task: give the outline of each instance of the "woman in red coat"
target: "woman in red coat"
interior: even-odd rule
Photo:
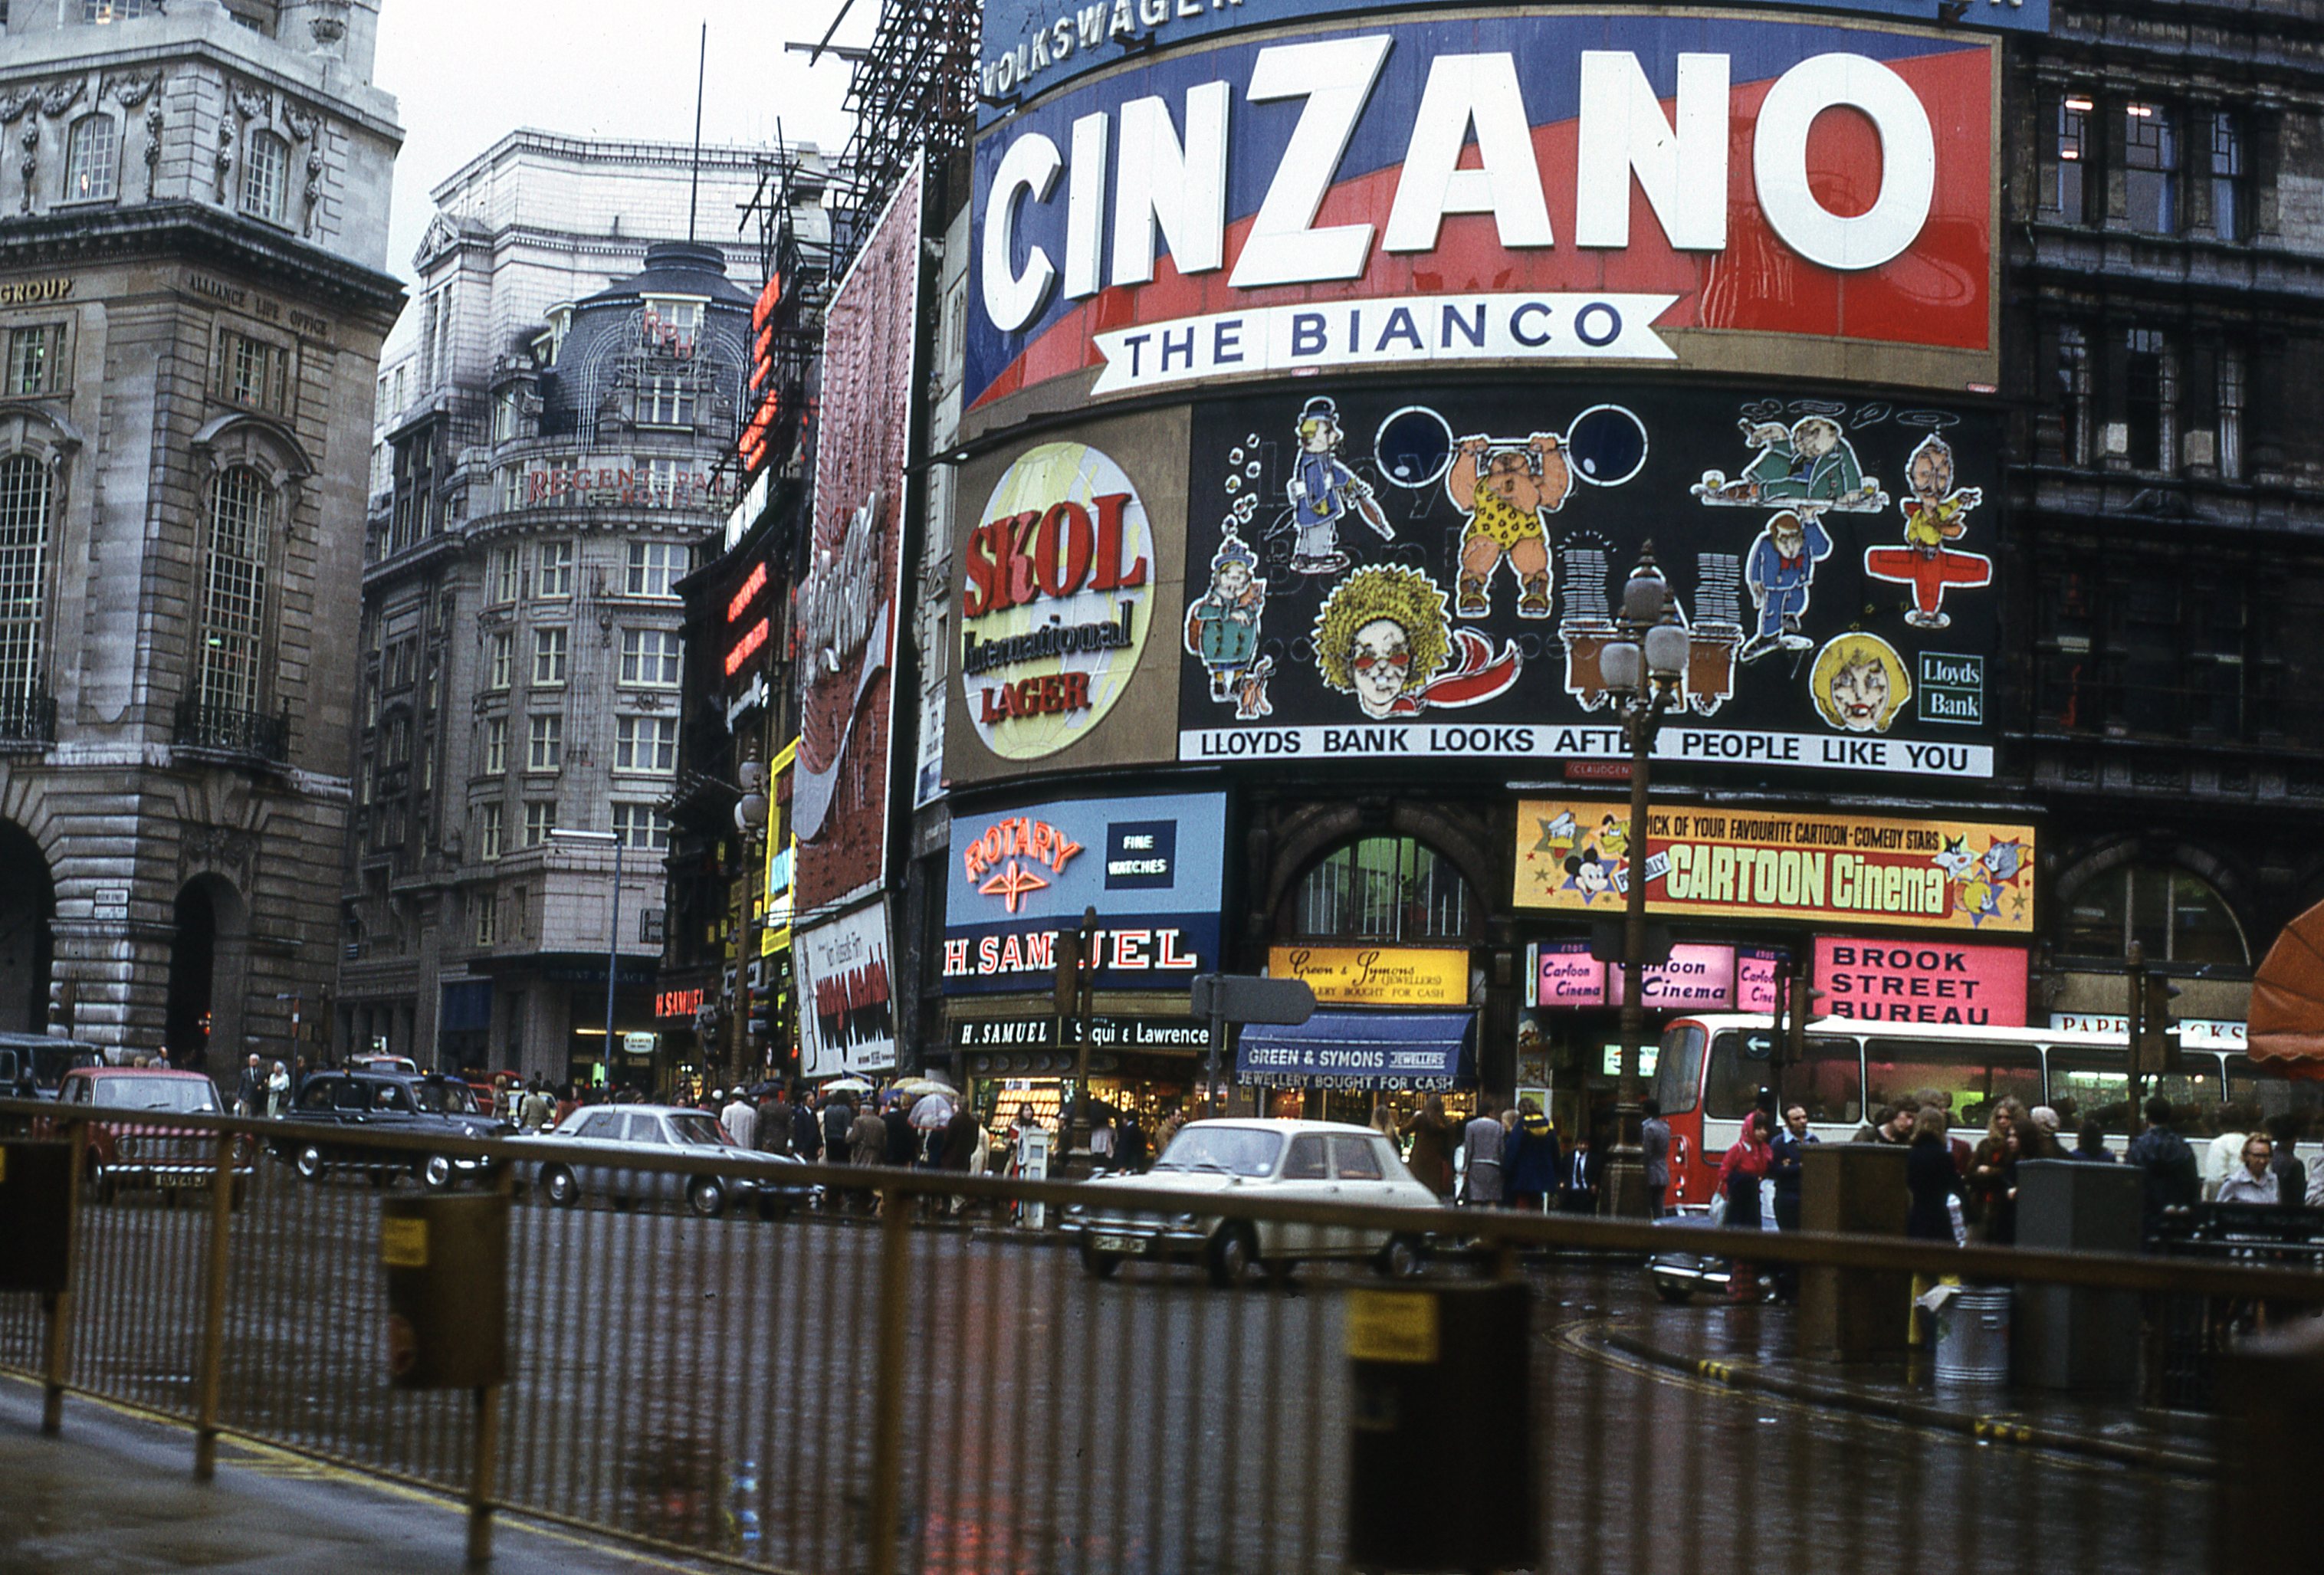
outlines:
[[[1719,1186],[1727,1202],[1725,1223],[1729,1228],[1756,1231],[1763,1229],[1761,1184],[1768,1174],[1772,1158],[1773,1118],[1765,1110],[1757,1110],[1746,1121],[1741,1134],[1722,1157],[1719,1172]],[[1758,1288],[1756,1266],[1738,1258],[1730,1263],[1729,1300],[1733,1303],[1757,1302]]]

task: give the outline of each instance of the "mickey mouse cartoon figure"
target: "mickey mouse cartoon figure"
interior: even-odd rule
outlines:
[[[1586,846],[1564,860],[1568,878],[1564,887],[1579,893],[1585,906],[1613,889],[1612,865],[1592,846]]]

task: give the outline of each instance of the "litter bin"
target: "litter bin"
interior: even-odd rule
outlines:
[[[509,1219],[507,1196],[496,1193],[466,1196],[429,1196],[383,1199],[381,1256],[386,1275],[387,1358],[391,1384],[395,1389],[482,1389],[503,1383],[505,1372]]]
[[[1355,1290],[1346,1299],[1345,1346],[1351,1361],[1351,1423],[1348,1562],[1359,1570],[1407,1571],[1526,1568],[1538,1561],[1538,1521],[1530,1439],[1528,1349],[1531,1292],[1522,1282],[1393,1291]]]
[[[2010,1373],[2010,1291],[2006,1287],[1940,1287],[1950,1292],[1936,1310],[1937,1335],[1933,1373],[1938,1383],[1962,1386],[2006,1386]]]
[[[71,1147],[64,1141],[37,1140],[0,1143],[0,1292],[30,1292],[53,1295],[68,1289],[72,1225],[69,1203],[71,1174]]]

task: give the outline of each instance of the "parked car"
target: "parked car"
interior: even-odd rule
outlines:
[[[1204,1210],[1204,1200],[1229,1194],[1438,1209],[1442,1201],[1409,1174],[1388,1139],[1372,1128],[1340,1123],[1268,1119],[1213,1119],[1184,1127],[1148,1174],[1106,1176],[1089,1183],[1093,1199],[1065,1208],[1060,1229],[1077,1239],[1084,1265],[1093,1276],[1107,1277],[1127,1258],[1199,1249],[1215,1283],[1230,1285],[1244,1278],[1255,1264],[1277,1270],[1303,1258],[1370,1258],[1384,1274],[1416,1274],[1434,1232],[1314,1226],[1286,1221],[1235,1220]],[[1108,1205],[1102,1198],[1105,1188],[1134,1187],[1185,1193],[1187,1208],[1167,1215]]]
[[[122,1111],[122,1119],[96,1120],[89,1123],[85,1180],[94,1199],[110,1204],[123,1190],[151,1189],[172,1196],[179,1191],[208,1189],[216,1180],[216,1137],[136,1119],[135,1113],[223,1114],[217,1090],[208,1077],[197,1072],[161,1068],[75,1066],[65,1072],[56,1097],[61,1106]],[[238,1139],[233,1166],[235,1205],[239,1206],[254,1166],[255,1146],[250,1139]]]
[[[99,1046],[84,1042],[40,1035],[8,1033],[0,1035],[0,1097],[30,1098],[54,1098],[64,1073],[74,1068],[102,1066],[106,1061]]]
[[[755,1202],[763,1216],[775,1217],[812,1200],[816,1189],[779,1174],[802,1164],[793,1156],[754,1152],[735,1147],[715,1118],[697,1109],[641,1105],[581,1107],[549,1132],[522,1140],[526,1154],[518,1163],[516,1182],[552,1206],[571,1207],[593,1194],[621,1203],[683,1201],[696,1214],[713,1218],[731,1204]],[[640,1170],[574,1153],[559,1153],[586,1146],[662,1156],[673,1151],[717,1151],[723,1165],[715,1174],[702,1174]]]
[[[484,1116],[467,1085],[456,1078],[367,1069],[313,1073],[303,1081],[283,1119],[282,1134],[271,1143],[276,1156],[290,1159],[301,1178],[318,1182],[334,1167],[367,1171],[375,1184],[389,1184],[398,1173],[407,1172],[430,1189],[446,1189],[466,1178],[489,1173],[490,1161],[473,1156],[428,1153],[427,1140],[438,1135],[483,1139],[512,1134],[513,1125]],[[357,1128],[409,1138],[410,1149],[392,1149],[331,1142],[333,1132]]]

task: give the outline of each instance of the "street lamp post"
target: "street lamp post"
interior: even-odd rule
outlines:
[[[1648,1212],[1639,1139],[1641,1119],[1638,1070],[1645,1024],[1643,985],[1646,936],[1647,809],[1653,747],[1667,710],[1678,702],[1691,639],[1647,541],[1623,589],[1617,639],[1602,648],[1600,673],[1620,721],[1630,761],[1631,798],[1625,862],[1627,881],[1622,966],[1626,986],[1620,1013],[1620,1055],[1617,1095],[1617,1139],[1603,1197],[1608,1213],[1642,1217]]]
[[[599,845],[611,844],[615,852],[608,938],[608,978],[606,982],[604,1054],[607,1080],[610,1084],[614,1066],[613,1040],[623,843],[619,834],[555,827],[549,834],[553,841],[571,844]]]

